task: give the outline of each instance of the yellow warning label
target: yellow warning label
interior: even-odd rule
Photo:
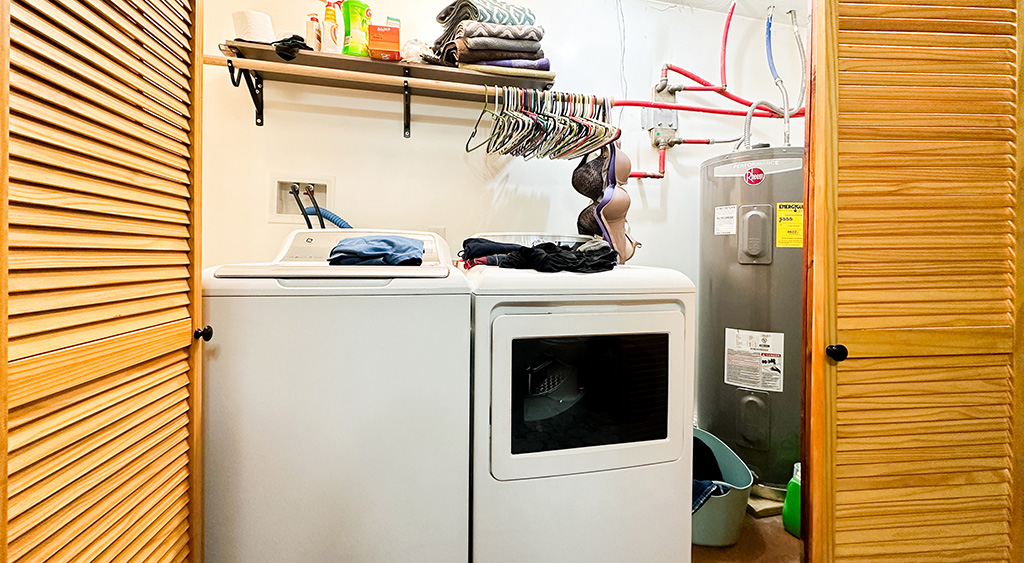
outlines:
[[[781,202],[777,204],[777,210],[776,247],[781,248],[802,248],[803,240],[804,215],[802,202],[790,203],[783,203]]]

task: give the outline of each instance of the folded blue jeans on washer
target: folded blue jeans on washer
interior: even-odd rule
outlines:
[[[711,481],[693,480],[692,513],[696,513],[698,509],[702,507],[712,496],[721,496],[727,493],[731,489],[727,486]]]
[[[424,251],[424,246],[421,240],[398,236],[367,236],[344,239],[333,248],[328,259],[329,265],[390,265],[413,266],[421,265]]]

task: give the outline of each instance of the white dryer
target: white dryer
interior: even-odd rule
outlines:
[[[342,238],[376,234],[382,231],[311,230],[292,233],[279,257],[271,263],[222,266],[204,271],[204,316],[216,333],[204,350],[203,396],[204,532],[206,560],[216,563],[322,563],[467,562],[469,549],[470,294],[465,276],[452,266],[447,244],[433,233],[387,232],[423,240],[425,253],[423,266],[327,266],[328,251]]]
[[[474,563],[684,563],[690,561],[691,474],[695,317],[695,290],[692,282],[677,270],[623,266],[600,274],[544,273],[477,266],[467,273],[474,293],[474,370],[472,551]]]

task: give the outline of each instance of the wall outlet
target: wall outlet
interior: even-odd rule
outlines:
[[[328,208],[330,204],[332,193],[331,189],[333,182],[321,178],[319,179],[279,179],[274,181],[272,186],[273,190],[270,222],[303,223],[300,210],[293,196],[290,192],[293,185],[298,184],[300,201],[304,207],[312,207],[312,203],[305,193],[305,188],[309,185],[313,186],[314,195],[320,208]]]

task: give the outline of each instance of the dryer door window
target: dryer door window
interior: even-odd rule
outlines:
[[[508,315],[494,319],[493,328],[491,467],[495,479],[507,480],[590,472],[673,461],[682,456],[684,398],[693,396],[682,387],[685,365],[684,316],[679,310],[639,313]]]
[[[668,333],[654,334],[627,334],[547,338],[521,338],[512,340],[511,393],[511,454],[520,454],[660,440],[668,438],[668,394],[669,388]]]

